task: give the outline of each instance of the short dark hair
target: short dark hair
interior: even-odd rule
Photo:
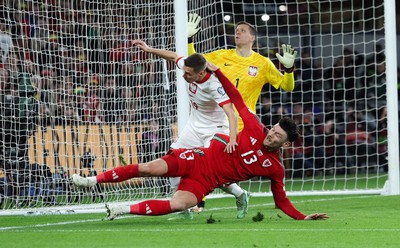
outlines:
[[[291,143],[299,138],[299,129],[297,125],[293,119],[287,117],[283,117],[279,122],[279,126],[287,133],[289,142],[290,141]]]
[[[203,55],[199,54],[200,53],[196,53],[191,55],[184,60],[184,64],[185,66],[193,68],[194,72],[197,73],[201,72],[201,71],[206,69],[206,60]]]
[[[257,31],[255,27],[251,24],[247,22],[243,21],[241,21],[237,23],[235,29],[240,25],[247,25],[250,29],[250,34],[255,36],[257,35]]]

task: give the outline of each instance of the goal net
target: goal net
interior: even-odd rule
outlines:
[[[145,198],[168,197],[170,193],[169,182],[166,178],[140,178],[117,184],[106,184],[86,190],[78,190],[71,186],[69,178],[73,173],[91,176],[120,165],[148,161],[164,155],[177,133],[176,75],[174,64],[141,52],[132,45],[132,40],[140,38],[152,47],[175,51],[175,39],[186,39],[186,34],[175,38],[175,9],[173,0],[133,0],[41,1],[37,0],[23,1],[4,0],[0,8],[1,63],[0,190],[0,210],[39,209],[46,207],[60,208],[104,206],[104,202],[137,201]],[[275,56],[282,44],[291,44],[301,54],[296,61],[294,92],[284,92],[265,85],[258,104],[258,113],[263,123],[271,127],[282,115],[289,115],[298,121],[302,132],[302,138],[290,148],[283,151],[283,160],[286,170],[286,190],[290,193],[314,194],[333,193],[380,193],[388,176],[384,24],[383,0],[368,4],[361,1],[198,1],[188,0],[188,13],[196,13],[203,17],[201,31],[194,37],[197,52],[205,53],[218,49],[234,48],[234,24],[242,20],[255,24],[258,34],[254,50],[271,59],[282,70]],[[267,178],[254,178],[239,185],[256,195],[270,192]]]
[[[246,21],[255,25],[258,35],[254,50],[271,59],[276,66],[282,71],[275,54],[282,53],[281,44],[291,44],[299,53],[299,57],[296,61],[295,80],[295,88],[292,93],[274,89],[270,84],[266,84],[261,94],[258,106],[258,113],[263,123],[269,127],[277,123],[282,116],[292,116],[300,126],[301,138],[288,149],[283,150],[283,161],[286,171],[286,190],[290,193],[329,193],[380,193],[387,179],[388,165],[386,79],[385,72],[384,1],[373,1],[373,3],[350,1],[222,1],[217,6],[217,11],[201,6],[193,11],[199,13],[203,18],[201,34],[196,37],[196,51],[207,52],[223,48],[234,48],[234,29],[237,22]],[[252,192],[265,192],[269,185],[262,178],[241,184]],[[216,31],[215,21],[219,27]]]
[[[119,165],[150,161],[163,155],[168,149],[174,136],[176,117],[176,97],[174,65],[140,51],[131,44],[133,39],[142,39],[150,46],[171,50],[175,49],[173,1],[127,1],[123,0],[111,1],[94,0],[86,1],[18,1],[2,0],[1,33],[2,62],[1,67],[1,94],[0,209],[37,208],[51,206],[83,205],[91,203],[101,203],[113,201],[123,201],[163,196],[169,193],[168,180],[156,178],[138,179],[115,185],[104,185],[84,191],[72,188],[69,179],[74,172],[85,176],[92,176]]]
[[[291,44],[300,53],[295,65],[295,88],[292,93],[274,89],[270,84],[266,84],[259,99],[258,113],[263,123],[269,127],[277,123],[282,116],[291,116],[299,125],[302,137],[289,148],[283,150],[283,161],[286,171],[286,190],[290,193],[314,194],[329,193],[381,193],[388,175],[387,116],[385,61],[384,2],[346,1],[222,1],[211,7],[196,6],[189,11],[197,12],[203,17],[202,30],[195,40],[196,50],[204,53],[218,49],[234,48],[234,33],[235,23],[246,21],[255,25],[257,32],[257,39],[254,50],[267,57],[282,71],[275,54],[282,53],[281,44]],[[269,186],[263,177],[241,184],[252,192],[266,192]]]

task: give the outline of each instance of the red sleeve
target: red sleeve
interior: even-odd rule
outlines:
[[[236,88],[230,81],[221,71],[220,69],[219,69],[215,71],[215,73],[224,88],[225,91],[240,114],[243,109],[248,109],[240,93]]]
[[[224,101],[220,103],[219,104],[220,107],[222,107],[227,104],[232,102],[229,100],[231,99]]]
[[[275,181],[271,179],[271,188],[276,206],[286,214],[294,219],[299,220],[303,220],[306,216],[296,209],[289,199],[287,198],[286,193],[284,189],[284,185],[282,181]]]
[[[176,66],[180,69],[182,69],[178,64],[181,59],[185,57],[184,56],[180,56],[180,58],[179,56],[175,62]]]
[[[231,81],[222,73],[220,69],[219,69],[215,71],[215,73],[224,88],[225,91],[229,97],[231,101],[235,106],[239,114],[239,115],[242,119],[245,127],[247,126],[253,128],[253,129],[257,126],[262,126],[261,128],[265,127],[259,122],[259,121],[255,114],[249,110],[248,106],[246,105],[242,96],[240,93]]]

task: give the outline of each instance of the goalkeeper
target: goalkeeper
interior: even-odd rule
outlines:
[[[221,70],[236,87],[241,94],[247,106],[256,114],[256,104],[259,98],[262,89],[265,84],[269,83],[276,89],[280,88],[286,91],[293,91],[294,87],[294,77],[293,73],[294,67],[294,62],[297,52],[289,45],[282,44],[283,56],[277,53],[276,55],[281,64],[285,67],[285,71],[283,75],[275,66],[269,58],[263,56],[258,53],[253,51],[252,48],[256,40],[256,30],[254,26],[246,22],[240,22],[236,25],[235,32],[235,49],[221,49],[208,53],[202,55],[209,61],[218,66]],[[189,18],[187,28],[188,29],[189,55],[196,52],[194,48],[193,37],[200,29],[201,16],[195,14],[189,14]],[[243,122],[240,117],[238,121],[239,133],[243,128]],[[229,190],[238,191],[234,184],[227,189]],[[204,200],[196,208],[201,210],[204,206]],[[194,211],[197,211],[195,206]]]

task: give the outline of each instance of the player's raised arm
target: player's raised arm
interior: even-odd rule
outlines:
[[[286,91],[289,92],[293,91],[294,87],[294,74],[293,76],[295,57],[296,59],[297,51],[290,45],[282,44],[283,56],[282,56],[278,53],[276,53],[276,56],[279,61],[285,68],[285,74],[281,81],[280,88],[281,88]]]
[[[188,55],[190,55],[196,53],[194,46],[193,40],[193,36],[199,32],[201,28],[200,29],[201,16],[195,13],[191,13],[188,17],[187,29],[188,47]]]
[[[153,48],[148,46],[144,41],[140,40],[135,40],[131,43],[134,45],[138,47],[145,52],[153,54],[163,58],[170,61],[175,62],[178,58],[179,57],[175,52],[159,49]]]
[[[282,56],[278,53],[276,53],[276,56],[280,62],[285,68],[285,72],[292,72],[294,69],[294,63],[297,53],[297,51],[290,45],[282,44],[283,56]]]

